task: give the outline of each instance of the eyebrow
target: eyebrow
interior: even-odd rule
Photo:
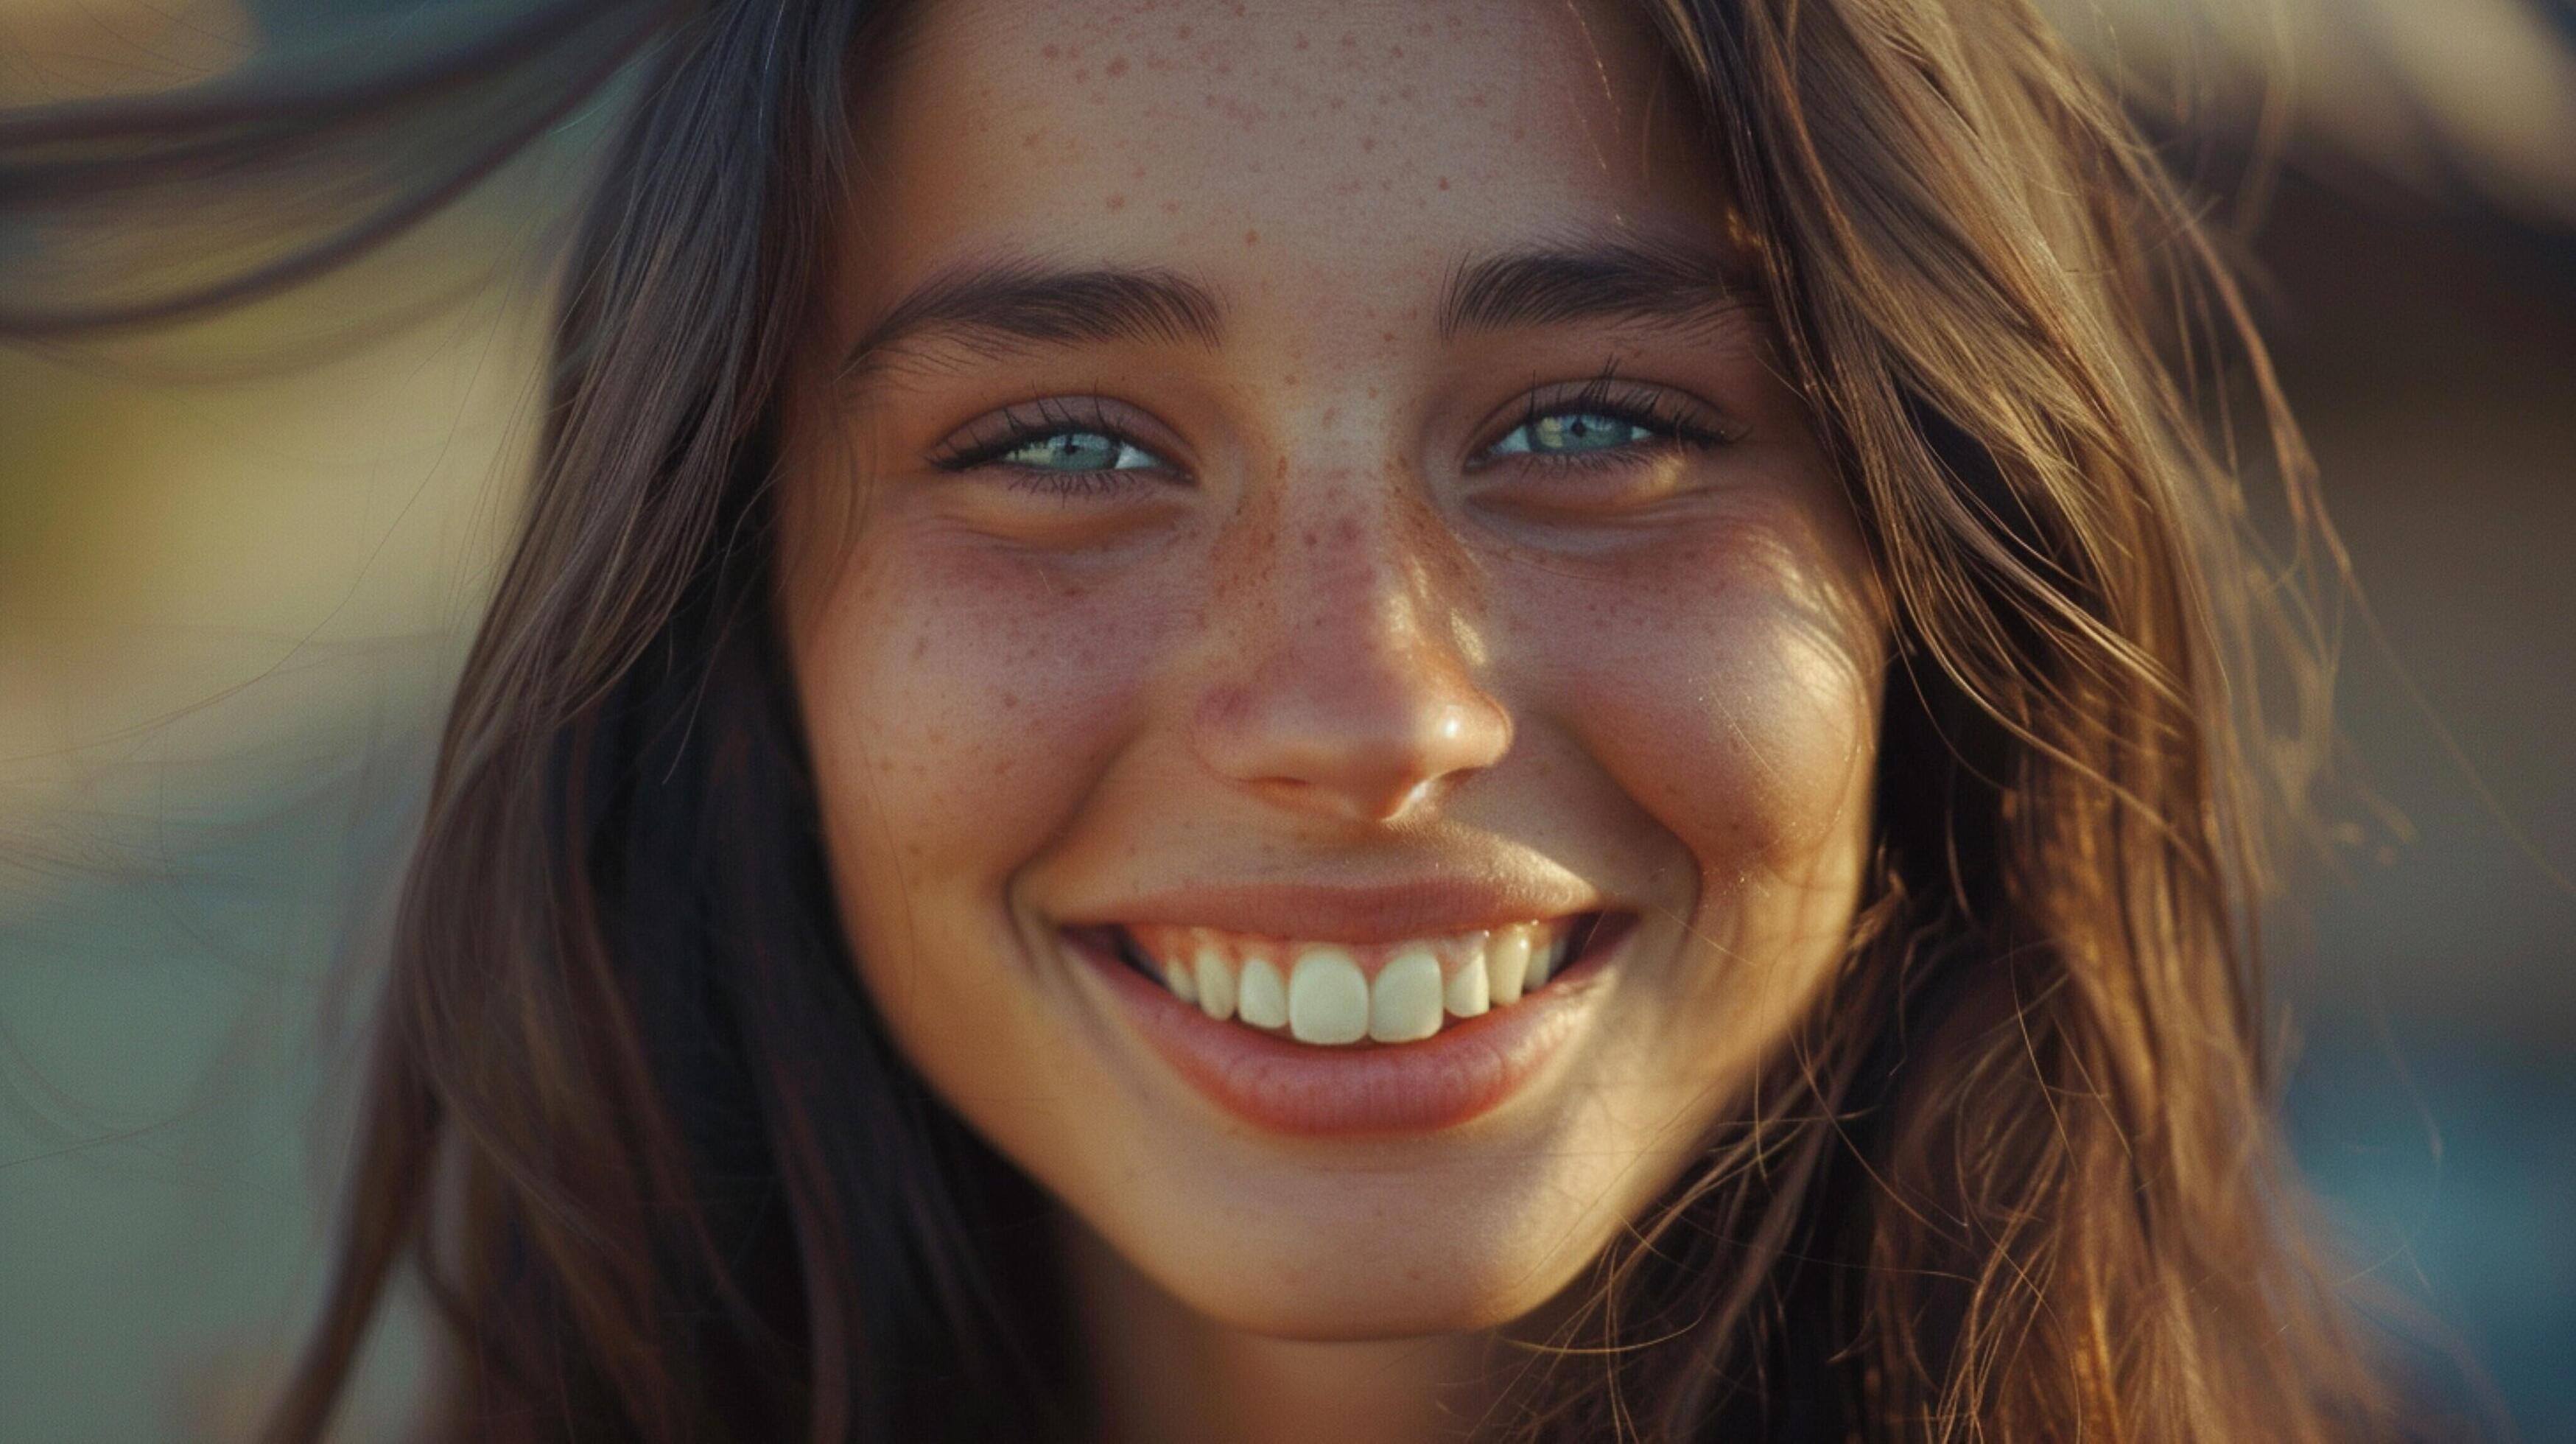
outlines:
[[[844,372],[855,375],[872,368],[888,353],[928,333],[944,331],[1000,351],[1018,345],[1064,346],[1127,340],[1218,346],[1223,336],[1224,310],[1213,289],[1169,270],[1112,268],[1058,269],[1031,260],[1013,259],[970,264],[937,274],[897,302],[850,350]]]
[[[1162,268],[1059,268],[1023,258],[971,263],[940,272],[901,298],[850,350],[843,370],[853,378],[878,366],[892,352],[929,334],[945,332],[998,353],[1024,346],[1067,346],[1126,341],[1218,347],[1224,339],[1226,308],[1214,287]],[[1437,332],[1444,342],[1467,332],[1495,331],[1597,320],[1694,327],[1746,308],[1757,293],[1721,258],[1678,247],[1602,242],[1518,250],[1460,261],[1450,272],[1436,316]]]
[[[1571,246],[1528,249],[1464,261],[1453,270],[1438,315],[1438,333],[1446,341],[1463,332],[1508,330],[1586,321],[1632,321],[1664,326],[1695,326],[1750,307],[1758,293],[1736,268],[1717,256],[1677,247],[1603,242]]]

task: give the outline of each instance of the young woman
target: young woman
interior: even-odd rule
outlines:
[[[646,58],[567,273],[544,455],[514,551],[459,687],[401,917],[336,1289],[276,1435],[317,1438],[390,1278],[417,1268],[448,1325],[437,1432],[469,1439],[2358,1439],[2397,1429],[2275,1163],[2252,919],[2314,728],[2294,606],[2254,592],[2237,487],[2204,446],[2174,367],[2222,335],[2265,373],[2203,238],[2142,145],[2019,0],[1486,0],[1422,4],[742,3],[554,6],[416,72],[305,99],[320,131],[479,105],[421,193],[319,243],[94,320],[220,301],[353,251],[478,170],[632,50]]]

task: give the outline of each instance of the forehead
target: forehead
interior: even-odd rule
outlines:
[[[1564,0],[1300,0],[1296,3],[1114,3],[1098,0],[926,0],[902,45],[870,87],[861,119],[872,183],[861,223],[862,277],[889,286],[961,259],[1020,254],[1061,262],[1165,265],[1208,277],[1253,310],[1267,294],[1310,310],[1328,289],[1367,309],[1437,285],[1459,257],[1509,244],[1604,235],[1704,247],[1724,230],[1713,168],[1675,119],[1677,86],[1658,47],[1625,5]]]

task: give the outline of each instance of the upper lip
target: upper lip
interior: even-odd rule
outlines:
[[[1599,910],[1606,905],[1598,893],[1574,880],[1490,879],[1427,876],[1405,881],[1361,886],[1284,882],[1194,884],[1140,894],[1065,921],[1068,926],[1147,924],[1204,927],[1246,935],[1356,944],[1378,944],[1457,934]]]

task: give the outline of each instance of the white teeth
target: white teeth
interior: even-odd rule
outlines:
[[[1492,1005],[1501,1006],[1516,1003],[1522,994],[1532,951],[1531,931],[1527,926],[1517,924],[1497,929],[1487,948],[1485,958],[1489,998]]]
[[[1387,1043],[1415,1041],[1436,1034],[1442,1023],[1442,981],[1438,959],[1426,949],[1409,949],[1388,961],[1370,986],[1368,1037]]]
[[[1291,1018],[1288,997],[1278,970],[1268,959],[1255,958],[1244,967],[1237,990],[1236,1002],[1239,1015],[1244,1022],[1263,1029],[1287,1026]]]
[[[1524,922],[1477,931],[1365,946],[1234,936],[1201,926],[1149,928],[1128,939],[1131,958],[1163,981],[1171,994],[1218,1022],[1235,1020],[1309,1044],[1406,1043],[1431,1038],[1451,1019],[1471,1019],[1516,1003],[1546,985],[1571,962],[1574,939],[1569,924]]]
[[[1481,948],[1451,974],[1444,989],[1444,1007],[1449,1014],[1461,1018],[1477,1017],[1488,1011],[1490,1003],[1490,981]]]
[[[1355,1042],[1367,1034],[1370,1016],[1369,984],[1353,958],[1336,948],[1315,947],[1305,950],[1292,969],[1288,987],[1287,1010],[1290,1032],[1298,1041],[1313,1044],[1339,1044]]]
[[[1561,962],[1565,940],[1561,938],[1554,942],[1536,946],[1532,948],[1523,988],[1525,994],[1543,986]]]
[[[1222,1021],[1233,1016],[1237,1005],[1235,977],[1220,952],[1214,946],[1202,946],[1196,956],[1194,971],[1199,1005],[1210,1018]]]

